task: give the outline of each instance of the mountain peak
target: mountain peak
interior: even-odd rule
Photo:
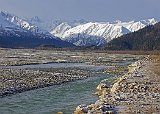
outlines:
[[[115,23],[122,23],[122,21],[120,20],[116,20]]]
[[[37,16],[34,17],[29,20],[32,22],[42,23],[41,22],[43,21]]]
[[[157,22],[155,18],[152,18],[147,20],[152,24],[156,24],[158,21]]]
[[[39,28],[35,25],[31,23],[25,19],[19,17],[15,15],[9,13],[5,11],[1,11],[0,14],[0,24],[2,27],[8,29],[6,30],[11,30],[15,28],[20,30],[23,31],[30,30],[28,31],[34,32],[45,33],[43,32],[47,33],[47,32]],[[34,18],[38,20],[38,17]]]
[[[9,18],[14,16],[15,15],[8,13],[10,12],[5,11],[1,11],[0,14],[2,16],[5,18]]]
[[[2,15],[5,15],[10,14],[6,11],[0,11],[1,16]]]

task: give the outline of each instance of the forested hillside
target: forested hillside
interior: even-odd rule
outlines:
[[[113,40],[107,44],[106,43],[105,49],[110,50],[160,50],[160,22],[158,23],[157,24],[148,26],[136,32],[130,33],[122,36]]]

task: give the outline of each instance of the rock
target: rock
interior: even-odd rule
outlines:
[[[87,105],[83,104],[81,105],[79,105],[74,112],[74,114],[85,114],[86,113],[87,114],[88,113],[88,109]]]
[[[106,103],[104,104],[100,107],[101,112],[104,114],[115,114],[114,107],[113,107],[109,104]]]
[[[85,107],[83,108],[82,109],[83,114],[84,113],[88,113],[88,109],[89,108]]]

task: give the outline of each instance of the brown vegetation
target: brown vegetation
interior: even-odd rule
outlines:
[[[150,68],[156,75],[156,77],[152,77],[152,79],[156,79],[155,80],[160,82],[160,55],[152,55],[151,54],[150,59],[153,63],[154,65],[151,67]]]

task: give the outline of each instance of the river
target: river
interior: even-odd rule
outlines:
[[[107,74],[105,73],[100,73],[96,75],[96,76],[85,79],[72,82],[64,83],[60,85],[56,85],[39,89],[24,92],[2,98],[0,98],[0,114],[54,114],[59,111],[65,112],[63,113],[66,114],[71,114],[74,110],[79,104],[88,104],[93,103],[98,99],[97,96],[93,95],[95,91],[95,89],[100,82],[100,81],[104,79],[108,79],[108,81],[110,81],[115,78],[116,78],[116,76]],[[85,67],[90,68],[93,70],[101,69],[106,67],[108,66],[101,66],[97,67],[92,65],[86,66],[86,64],[80,63],[77,66],[76,63],[75,63],[71,65],[67,63],[63,63],[58,65],[61,67],[68,66],[80,67],[85,68]],[[45,68],[49,68],[48,66],[52,67],[57,66],[57,63],[50,63],[52,64],[31,65],[27,67],[27,65],[21,66],[10,66],[13,68],[38,68],[43,65]],[[131,63],[131,62],[127,61],[124,63],[125,65]]]

